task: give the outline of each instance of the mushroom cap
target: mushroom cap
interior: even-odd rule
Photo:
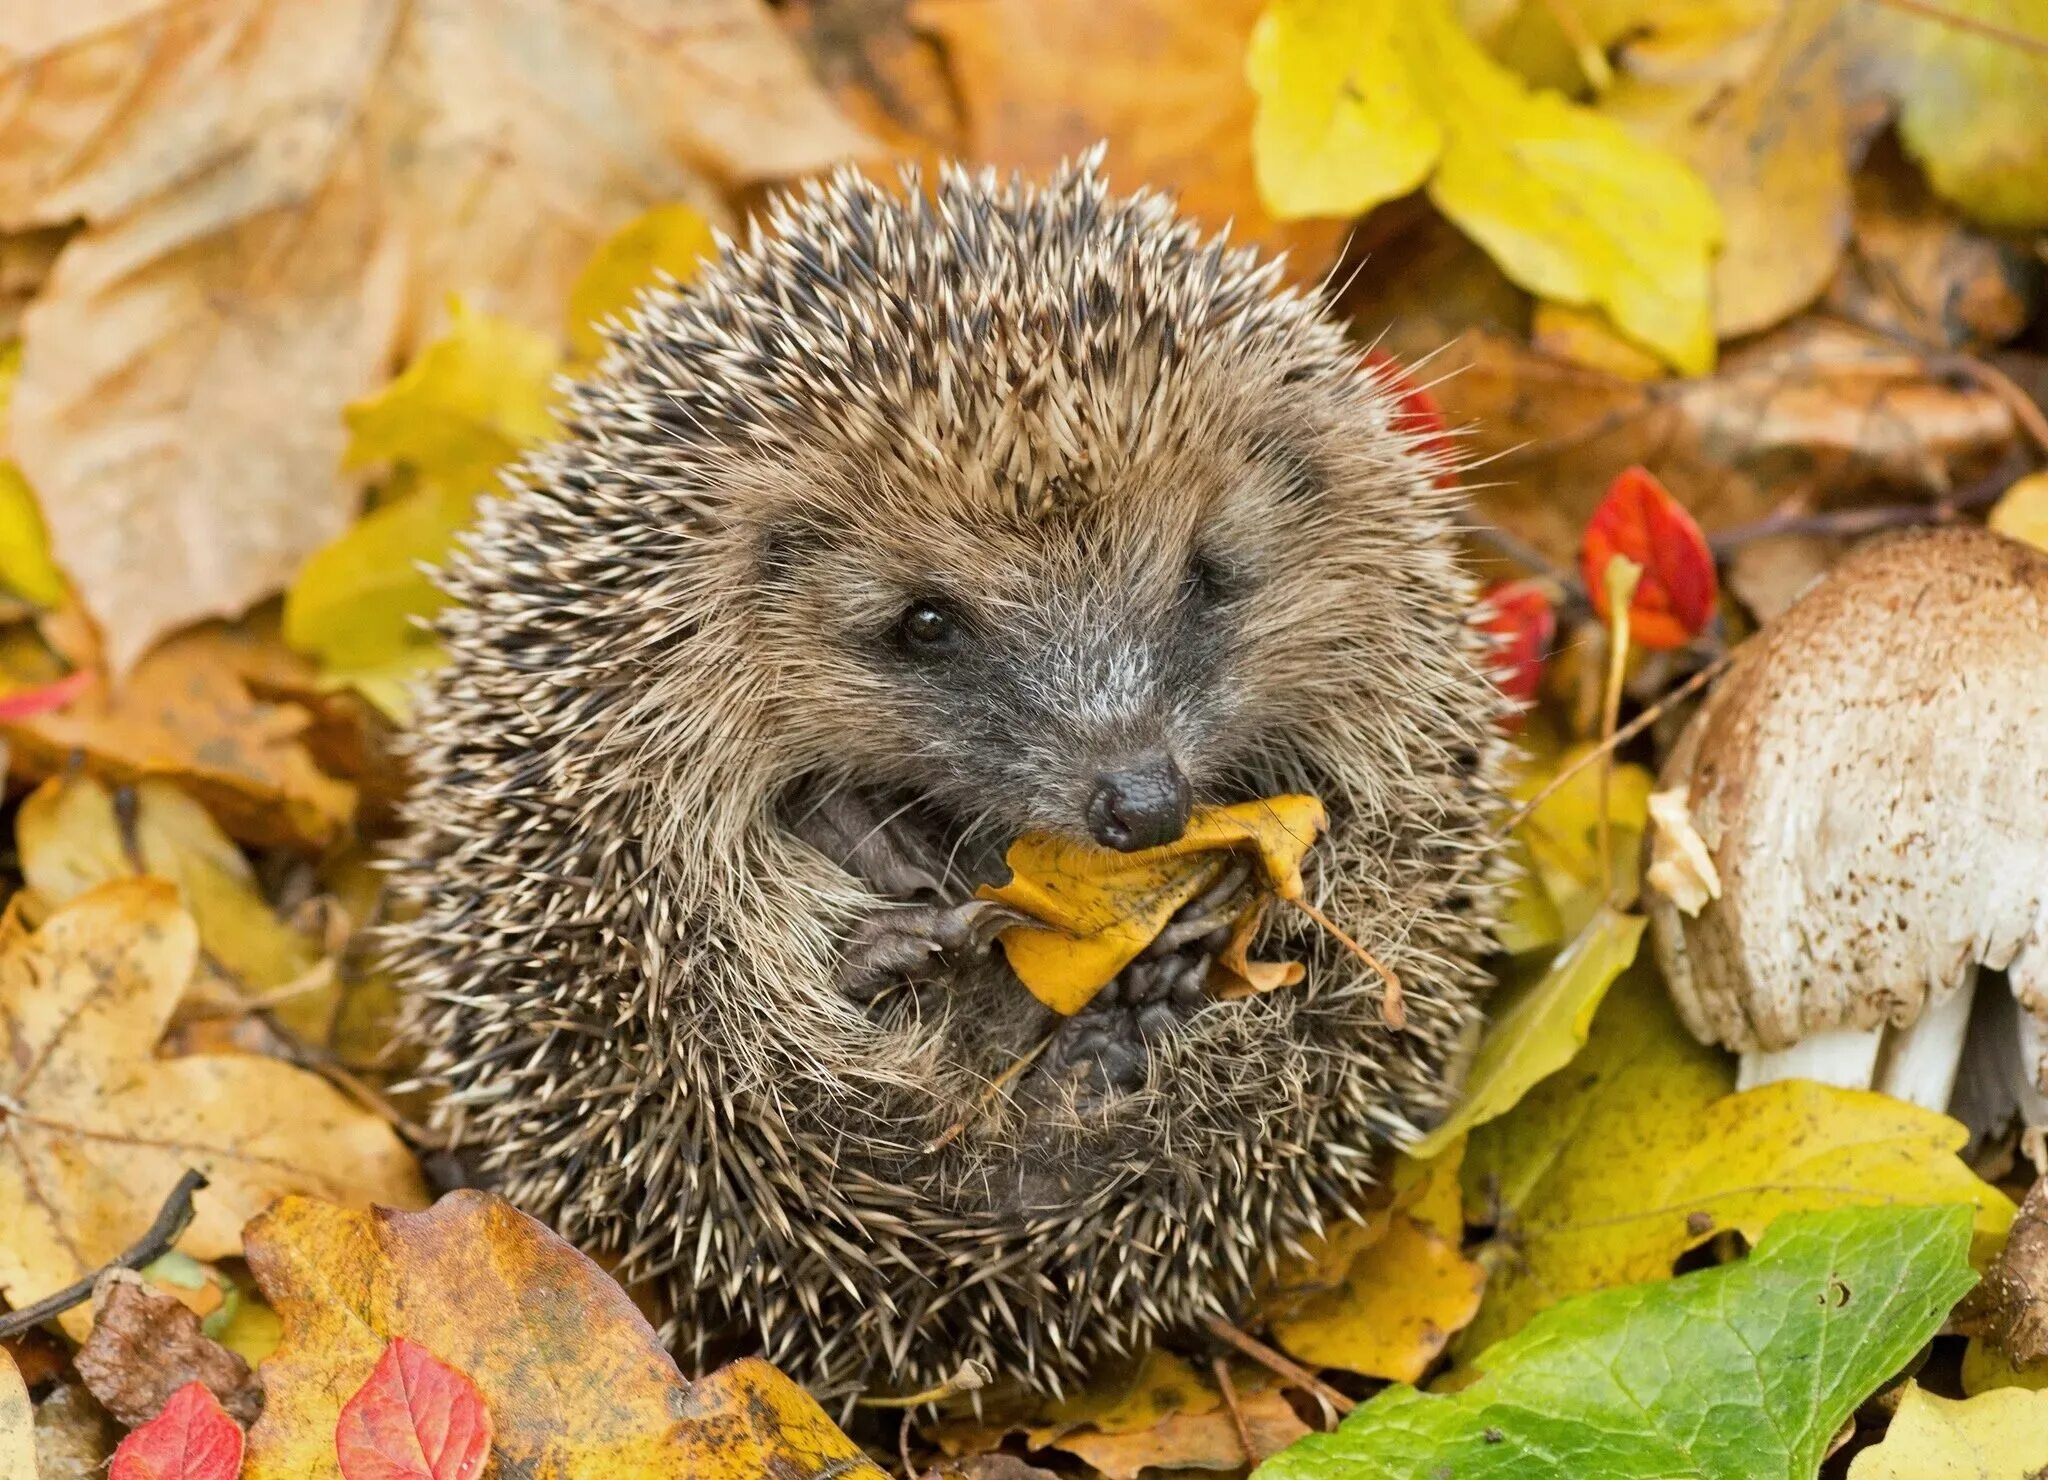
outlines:
[[[1660,789],[1683,788],[1687,813],[1719,876],[1720,893],[1691,916],[1655,887],[1644,890],[1657,954],[1679,1012],[1696,1037],[1740,1051],[1784,1049],[1820,1029],[1904,1026],[1966,982],[1979,966],[2007,970],[2022,1013],[2048,1026],[2048,555],[1980,528],[1950,526],[1885,537],[1858,547],[1745,647],[1685,729],[1662,771]]]

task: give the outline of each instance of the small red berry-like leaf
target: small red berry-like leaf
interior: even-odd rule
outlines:
[[[1418,438],[1418,451],[1443,468],[1436,480],[1441,484],[1453,481],[1449,470],[1456,458],[1446,417],[1429,391],[1417,385],[1401,363],[1386,352],[1376,349],[1367,352],[1363,363],[1376,374],[1380,385],[1397,403],[1391,420],[1394,428]]]
[[[1649,471],[1637,465],[1617,475],[1587,524],[1580,551],[1580,570],[1597,613],[1604,620],[1610,620],[1605,574],[1609,561],[1618,554],[1638,564],[1643,573],[1630,606],[1631,636],[1639,646],[1659,650],[1681,648],[1704,630],[1714,615],[1718,597],[1718,580],[1714,560],[1698,524]]]
[[[480,1473],[489,1454],[492,1425],[482,1397],[468,1377],[438,1360],[427,1349],[401,1338],[392,1338],[369,1378],[340,1411],[335,1434],[338,1459],[344,1480],[470,1480]]]
[[[36,687],[0,697],[0,723],[18,722],[46,712],[63,708],[89,688],[93,680],[93,672],[90,668],[77,670],[64,677]]]
[[[1557,615],[1542,583],[1526,579],[1498,582],[1488,587],[1482,596],[1478,626],[1500,639],[1493,655],[1493,669],[1500,688],[1509,697],[1524,704],[1534,701],[1540,686],[1543,667],[1555,635]]]
[[[109,1480],[235,1480],[243,1461],[244,1433],[203,1383],[194,1380],[175,1391],[156,1416],[127,1435],[116,1450],[109,1469]]]

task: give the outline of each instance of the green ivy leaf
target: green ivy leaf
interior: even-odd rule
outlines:
[[[1681,1474],[1707,1480],[1810,1480],[1841,1422],[1931,1336],[1975,1278],[1968,1265],[1972,1209],[1970,1207],[1854,1208],[1781,1218],[1748,1260],[1671,1280],[1602,1292],[1558,1305],[1482,1356],[1479,1379],[1453,1396],[1432,1396],[1398,1385],[1357,1410],[1333,1433],[1306,1437],[1258,1469],[1256,1480],[1410,1480],[1422,1476],[1509,1480],[1536,1474],[1573,1476],[1575,1480],[1656,1480]]]

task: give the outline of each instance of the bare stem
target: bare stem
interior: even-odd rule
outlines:
[[[1221,1356],[1212,1358],[1211,1367],[1225,1406],[1232,1420],[1246,1466],[1256,1466],[1260,1458],[1255,1450],[1251,1433],[1225,1360]]]
[[[192,1195],[209,1184],[205,1174],[188,1168],[173,1187],[147,1232],[125,1252],[77,1281],[31,1305],[0,1316],[0,1340],[11,1338],[65,1312],[89,1298],[99,1279],[110,1269],[138,1270],[169,1251],[193,1219]]]
[[[1398,1031],[1406,1027],[1405,998],[1401,982],[1396,974],[1367,951],[1352,937],[1320,910],[1304,898],[1295,898],[1290,901],[1354,955],[1378,974],[1384,983],[1382,1006],[1383,1017],[1388,1026]]]
[[[1348,1414],[1357,1406],[1354,1401],[1286,1356],[1219,1317],[1213,1315],[1206,1318],[1205,1327],[1213,1335],[1282,1378],[1315,1396],[1339,1414]]]

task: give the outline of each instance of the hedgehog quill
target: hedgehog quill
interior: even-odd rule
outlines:
[[[948,170],[933,192],[888,193],[849,171],[787,199],[686,289],[650,293],[570,399],[563,439],[530,459],[445,571],[447,663],[423,695],[398,890],[415,908],[393,948],[444,1126],[511,1200],[666,1292],[685,1361],[737,1340],[828,1394],[928,1389],[970,1362],[1055,1392],[1101,1359],[1241,1308],[1265,1263],[1370,1188],[1376,1150],[1433,1123],[1454,1096],[1453,1063],[1476,1032],[1494,884],[1499,698],[1454,542],[1460,503],[1438,450],[1405,430],[1393,392],[1310,294],[1283,287],[1276,264],[1202,235],[1159,195],[1112,196],[1091,156],[1039,186]],[[1308,968],[1288,989],[1224,1001],[1207,984],[1230,927],[1213,888],[1077,1013],[1062,1018],[1023,989],[992,942],[1013,916],[977,895],[1020,834],[1054,834],[1128,852],[1179,838],[1193,809],[1289,793],[1321,799],[1329,827],[1307,860],[1307,897],[1400,975],[1406,1030],[1383,1022],[1381,978],[1292,909],[1268,915],[1260,946]]]

